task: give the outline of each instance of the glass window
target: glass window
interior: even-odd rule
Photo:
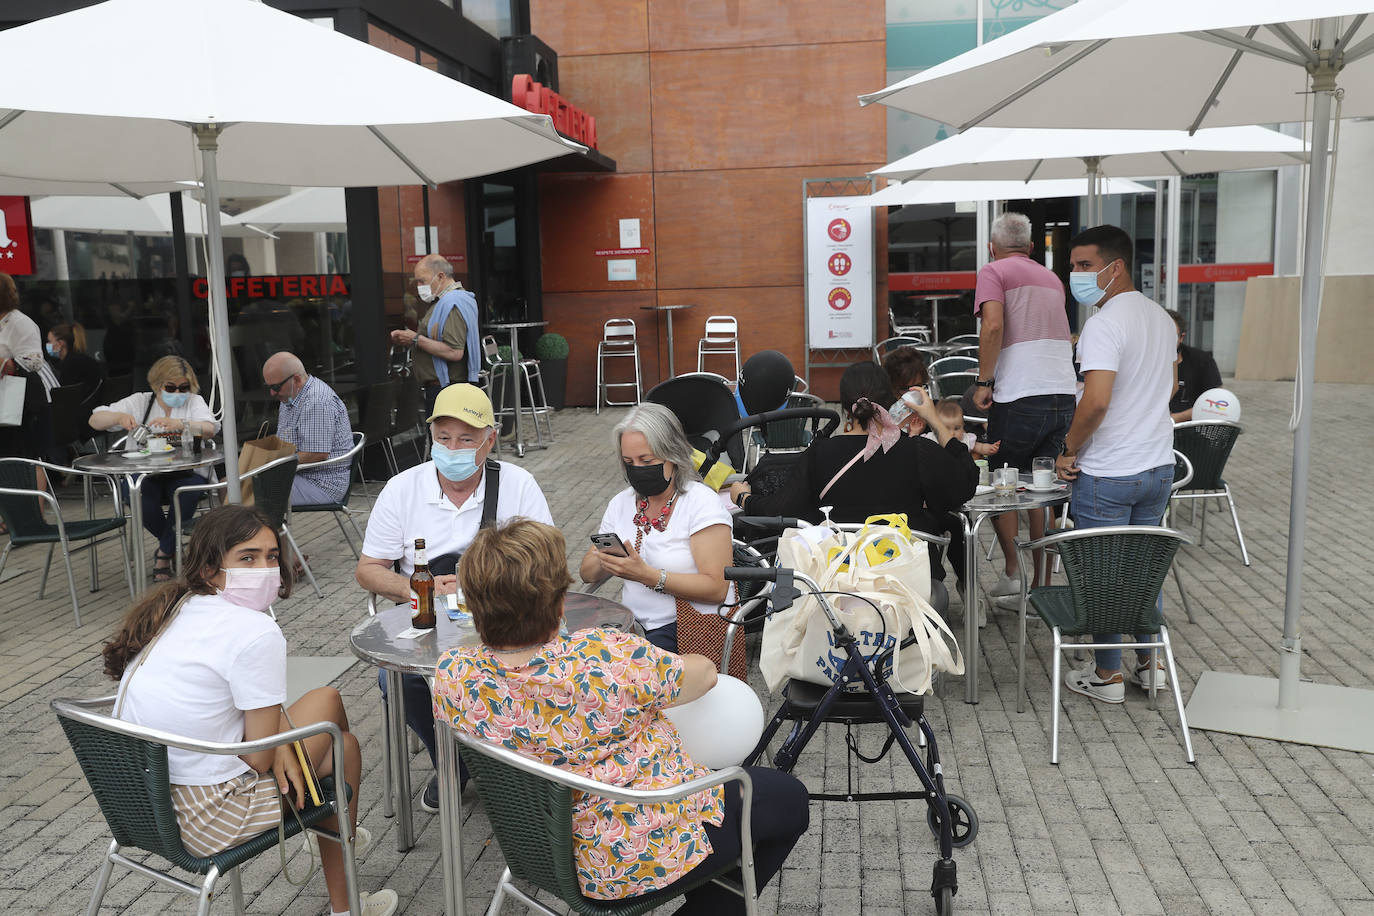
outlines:
[[[464,17],[490,34],[498,38],[506,37],[512,34],[512,25],[511,0],[463,0],[461,10]]]

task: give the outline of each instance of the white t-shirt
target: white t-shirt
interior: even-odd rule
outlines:
[[[119,719],[205,741],[233,743],[244,739],[244,711],[273,706],[286,702],[286,642],[278,625],[268,614],[235,605],[218,596],[197,595],[188,600],[137,669],[131,662],[119,686],[123,697]],[[218,785],[252,769],[236,755],[207,755],[169,747],[170,783],[182,785]]]
[[[220,423],[200,394],[192,393],[184,406],[168,409],[161,402],[151,403],[154,393],[145,391],[132,394],[112,404],[96,407],[93,412],[107,411],[130,414],[139,424],[146,425],[156,417],[167,417],[195,422],[212,424],[211,436],[220,431]],[[207,479],[214,479],[213,467],[197,468],[194,473]],[[112,432],[122,429],[117,423],[107,428]],[[167,434],[175,439],[177,434]]]
[[[691,535],[713,525],[731,526],[730,514],[722,505],[715,491],[700,482],[692,482],[677,499],[665,530],[661,532],[651,528],[644,536],[639,552],[649,566],[673,573],[698,573],[690,548]],[[672,595],[656,593],[651,587],[624,580],[621,602],[632,610],[636,618],[646,630],[655,629],[676,621],[676,600]],[[634,546],[637,532],[633,522],[638,496],[632,488],[627,488],[612,498],[598,528],[598,532],[615,532],[627,545]],[[702,614],[715,614],[717,604],[693,602],[693,606]]]
[[[485,498],[485,474],[475,491],[457,508],[442,492],[434,463],[430,461],[411,468],[392,478],[380,493],[367,523],[362,554],[376,559],[400,560],[400,573],[409,576],[414,570],[414,541],[424,537],[428,559],[465,550],[479,529]],[[518,516],[553,525],[544,494],[531,474],[520,466],[500,461],[497,519],[498,524]]]
[[[1173,426],[1168,408],[1173,386],[1178,331],[1171,318],[1159,305],[1136,290],[1116,295],[1084,324],[1077,347],[1082,372],[1105,370],[1116,372],[1109,406],[1103,421],[1091,438],[1080,446],[1077,464],[1088,475],[1103,477],[1124,477],[1172,463]]]

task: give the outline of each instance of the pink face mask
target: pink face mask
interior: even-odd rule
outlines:
[[[281,584],[280,571],[278,567],[264,567],[262,568],[225,568],[225,585],[219,594],[226,600],[236,605],[263,613],[279,595]]]

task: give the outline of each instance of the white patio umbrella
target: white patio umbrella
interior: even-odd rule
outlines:
[[[1312,419],[1311,402],[1320,301],[1331,126],[1341,116],[1374,116],[1374,1],[1357,0],[1252,0],[1246,3],[1200,3],[1195,0],[1083,0],[1070,7],[861,99],[865,103],[878,101],[967,129],[975,126],[1198,129],[1203,127],[1310,120],[1312,125],[1301,290],[1301,313],[1285,611],[1277,686],[1269,679],[1205,672],[1190,702],[1197,723],[1218,730],[1374,751],[1374,692],[1300,683],[1303,559]],[[1342,97],[1334,118],[1332,109],[1339,89]]]
[[[585,149],[558,136],[549,117],[536,115],[364,43],[263,4],[233,0],[112,0],[0,32],[0,55],[10,73],[42,73],[44,78],[9,81],[0,110],[0,174],[34,179],[129,183],[203,179],[209,212],[219,214],[219,179],[286,185],[335,187],[435,183],[506,170]],[[223,426],[227,453],[237,453],[220,222],[212,217],[207,228],[211,312],[218,378],[226,393]],[[237,475],[229,474],[229,500],[240,498]],[[95,92],[99,86],[137,87],[129,92]]]
[[[1074,178],[1019,180],[953,180],[941,181],[914,179],[892,184],[868,196],[867,200],[873,206],[896,206],[947,203],[951,202],[1062,198],[1083,196],[1087,193],[1088,179]],[[1101,182],[1101,193],[1105,195],[1153,193],[1153,188],[1130,180],[1108,177]]]
[[[255,227],[268,232],[341,232],[346,230],[345,198],[342,188],[319,187],[302,189],[239,214],[230,221],[235,225]]]
[[[173,233],[171,196],[164,193],[141,198],[118,196],[51,196],[33,200],[30,204],[34,227],[86,232],[125,232],[167,235]],[[206,231],[200,203],[184,195],[180,200],[184,221],[185,232],[189,235],[204,235]],[[233,218],[222,214],[222,223]]]

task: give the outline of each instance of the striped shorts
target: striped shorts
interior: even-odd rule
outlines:
[[[204,857],[217,853],[277,826],[282,817],[282,803],[275,776],[271,772],[260,774],[250,771],[226,782],[215,785],[171,785],[171,793],[183,844],[193,854]]]

